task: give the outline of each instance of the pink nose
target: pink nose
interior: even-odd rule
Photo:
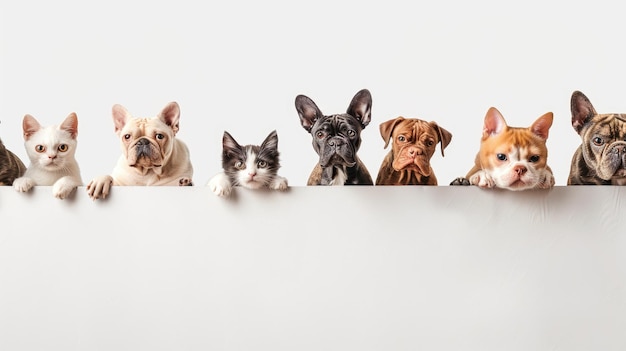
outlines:
[[[408,152],[409,156],[421,155],[422,153],[421,149],[413,147],[412,147],[410,148],[409,148],[407,152]]]
[[[519,165],[521,166],[515,166],[514,170],[518,175],[522,175],[527,172],[527,168],[524,166]]]

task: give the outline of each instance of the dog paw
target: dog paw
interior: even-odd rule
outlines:
[[[95,178],[87,185],[86,189],[89,197],[95,200],[100,198],[105,199],[108,194],[109,194],[111,187],[113,183],[113,178],[107,174],[106,176],[102,176]]]
[[[469,179],[470,184],[480,186],[478,187],[485,188],[491,188],[495,187],[495,182],[487,173],[483,171],[479,171],[471,176]]]
[[[179,180],[179,186],[193,186],[192,179],[190,178],[184,177]]]
[[[552,188],[555,184],[555,180],[554,176],[550,173],[548,173],[537,186],[541,189],[548,189]]]
[[[452,186],[467,186],[471,185],[470,181],[466,178],[462,177],[459,177],[455,179],[449,184]]]
[[[16,191],[21,192],[27,192],[33,188],[31,187],[35,186],[35,181],[31,178],[25,177],[21,177],[16,179],[13,181],[13,186]]]
[[[209,181],[208,185],[212,192],[218,196],[222,197],[226,197],[230,196],[232,190],[232,186],[227,176],[223,173],[220,173],[215,176]]]
[[[270,188],[273,190],[278,190],[283,191],[287,189],[288,187],[288,182],[286,178],[280,177],[276,177],[270,184]]]

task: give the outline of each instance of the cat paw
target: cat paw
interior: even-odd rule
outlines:
[[[271,182],[270,187],[273,190],[278,190],[283,191],[287,189],[288,187],[288,182],[286,178],[281,177],[277,177]]]
[[[27,192],[32,189],[35,184],[34,180],[31,178],[25,177],[21,177],[16,179],[13,181],[13,186],[16,191],[21,192]]]
[[[68,197],[81,183],[81,182],[74,179],[70,177],[62,177],[54,183],[52,190],[54,197],[60,199],[64,199]]]
[[[467,178],[463,177],[459,177],[455,179],[449,184],[452,186],[467,186],[471,185],[470,181]]]
[[[212,178],[209,182],[208,185],[212,192],[218,196],[222,197],[226,197],[230,196],[232,190],[232,186],[228,178],[225,174],[221,173]]]
[[[192,178],[184,177],[179,180],[179,186],[193,186]]]
[[[89,197],[95,200],[100,198],[104,199],[109,194],[111,187],[113,183],[113,178],[107,174],[106,176],[102,176],[95,178],[87,185],[86,189]]]

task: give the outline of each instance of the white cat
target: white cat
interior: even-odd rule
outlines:
[[[79,186],[83,185],[79,167],[75,157],[78,129],[78,121],[76,113],[70,113],[61,125],[42,127],[36,119],[30,115],[25,115],[23,121],[23,129],[26,151],[30,160],[30,164],[23,176],[14,180],[13,185],[18,192],[27,192],[35,185],[52,186],[53,195],[61,200],[67,197]]]

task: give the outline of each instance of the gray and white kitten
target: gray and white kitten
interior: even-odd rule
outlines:
[[[26,170],[26,167],[23,163],[19,158],[19,157],[6,148],[0,139],[0,186],[5,185],[12,185],[14,180],[22,176]]]
[[[223,147],[222,156],[222,164],[223,172],[216,175],[209,181],[208,185],[215,194],[222,197],[228,197],[231,193],[233,186],[240,186],[250,189],[255,189],[268,188],[274,190],[286,190],[288,187],[287,179],[278,175],[277,173],[280,168],[277,131],[273,130],[260,145],[249,145],[241,146],[228,132],[224,132],[222,143]]]

